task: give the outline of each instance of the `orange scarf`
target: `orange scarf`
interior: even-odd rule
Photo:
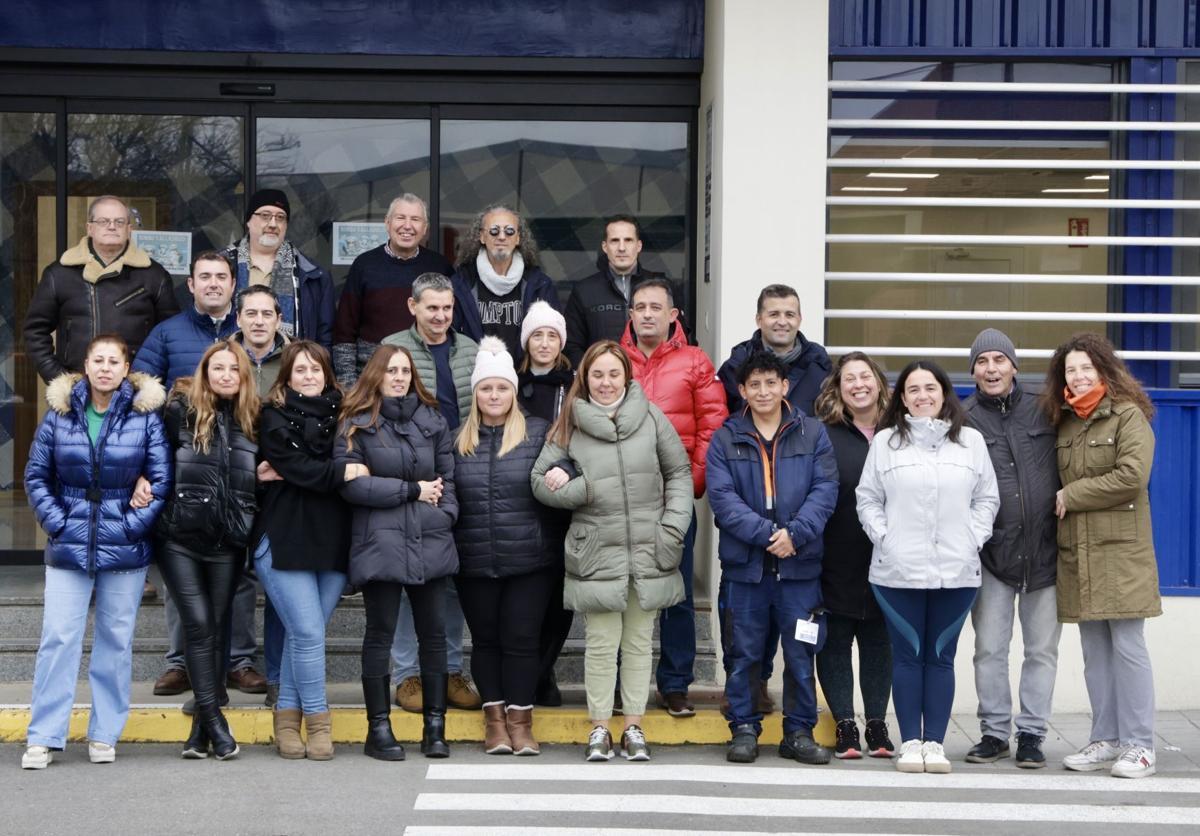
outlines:
[[[1107,393],[1106,385],[1102,381],[1086,393],[1077,397],[1072,396],[1069,387],[1064,389],[1064,398],[1081,420],[1088,420]]]

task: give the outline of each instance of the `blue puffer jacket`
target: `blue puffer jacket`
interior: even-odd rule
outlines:
[[[215,342],[237,333],[236,312],[232,309],[218,325],[206,314],[200,313],[193,305],[178,314],[163,321],[152,329],[132,363],[132,370],[156,376],[163,380],[167,389],[171,388],[177,378],[194,374],[204,352]]]
[[[720,532],[718,554],[725,579],[756,584],[775,565],[782,580],[810,580],[821,576],[825,526],[835,507],[838,493],[838,478],[835,455],[824,426],[816,419],[808,418],[785,402],[783,419],[773,441],[774,467],[769,484],[760,439],[748,410],[730,418],[714,435],[707,454],[707,485],[710,503]],[[797,554],[778,560],[766,552],[774,526],[786,527]],[[768,487],[774,494],[774,509],[767,510]]]
[[[39,523],[49,536],[44,563],[55,568],[83,570],[92,575],[100,571],[124,571],[145,568],[151,560],[150,532],[171,488],[171,456],[158,410],[166,400],[163,387],[153,376],[134,373],[115,391],[94,449],[88,436],[85,410],[89,392],[88,382],[78,374],[61,375],[48,386],[46,398],[50,407],[33,441],[25,474],[25,489]],[[137,478],[144,475],[152,484],[154,498],[146,509],[133,509],[129,504]]]

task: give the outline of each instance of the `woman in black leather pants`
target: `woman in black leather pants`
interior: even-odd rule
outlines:
[[[223,683],[230,609],[255,514],[256,434],[259,400],[249,357],[236,341],[229,339],[214,343],[204,354],[194,376],[177,380],[163,415],[167,438],[174,451],[174,487],[159,523],[158,566],[177,605],[186,633],[185,659],[195,698],[193,725],[182,754],[185,759],[207,758],[209,745],[218,761],[235,757],[240,750],[219,707],[219,686]]]

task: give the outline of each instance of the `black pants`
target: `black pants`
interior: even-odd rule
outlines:
[[[553,670],[556,662],[569,635],[573,621],[574,612],[563,607],[563,597],[565,578],[565,568],[561,565],[551,570],[552,589],[549,595],[542,619],[539,638],[539,680],[545,680]],[[471,635],[474,641],[474,630]]]
[[[178,610],[185,632],[185,661],[195,699],[197,716],[215,713],[218,707],[219,689],[223,686],[228,649],[231,608],[245,553],[200,554],[171,541],[159,541],[157,552],[159,568]]]
[[[816,668],[820,684],[835,720],[851,719],[854,715],[852,644],[857,639],[859,664],[859,683],[866,719],[884,719],[892,687],[892,670],[891,647],[884,619],[880,617],[863,620],[829,613],[827,617],[827,636],[825,645],[816,657]]]
[[[502,702],[518,706],[532,706],[540,672],[539,641],[543,618],[554,587],[554,572],[546,570],[501,578],[456,577],[460,602],[472,636],[471,671],[484,702]]]
[[[362,587],[366,623],[362,649],[362,676],[367,677],[387,677],[390,672],[390,652],[394,638],[402,595],[407,594],[410,600],[418,643],[418,653],[420,669],[423,675],[443,674],[447,672],[445,621],[448,578],[439,578],[420,585],[408,585],[386,582],[370,582]]]

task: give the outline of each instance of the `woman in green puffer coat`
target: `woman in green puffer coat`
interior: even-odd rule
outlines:
[[[573,386],[530,477],[535,496],[546,505],[573,510],[565,547],[565,607],[584,614],[586,627],[585,676],[589,715],[593,723],[586,754],[588,760],[609,760],[614,752],[607,724],[612,715],[618,647],[621,653],[621,693],[625,727],[620,744],[627,760],[649,760],[649,753],[640,724],[649,694],[652,632],[659,610],[683,600],[684,589],[679,567],[684,536],[692,517],[692,487],[689,458],[673,426],[633,380],[629,359],[617,343],[603,340],[586,351]]]

